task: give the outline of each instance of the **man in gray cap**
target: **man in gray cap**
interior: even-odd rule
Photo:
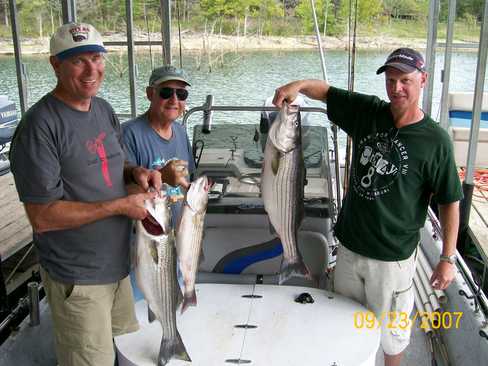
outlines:
[[[385,82],[389,103],[373,96],[341,90],[319,80],[302,80],[293,82],[276,89],[274,104],[280,107],[285,101],[293,101],[299,92],[313,99],[327,101],[328,118],[343,129],[353,139],[354,151],[349,188],[334,230],[341,243],[335,273],[335,291],[358,301],[373,311],[382,330],[381,340],[386,366],[400,365],[402,355],[409,342],[411,327],[415,326],[410,318],[414,300],[412,286],[420,228],[424,225],[431,196],[439,203],[440,217],[444,235],[442,252],[431,279],[432,286],[437,289],[445,289],[454,279],[456,243],[459,220],[459,201],[463,196],[454,160],[451,141],[448,134],[417,106],[427,78],[423,57],[419,52],[408,48],[400,48],[391,53],[384,64],[377,70],[377,74],[385,72]]]
[[[188,177],[195,169],[191,146],[185,129],[180,123],[174,122],[184,113],[188,94],[187,88],[190,84],[187,75],[183,70],[170,65],[165,65],[152,70],[146,90],[146,95],[151,104],[145,113],[123,125],[123,136],[128,160],[133,164],[145,167],[149,169],[160,169],[164,167],[173,167],[170,169],[180,175],[177,185],[187,188],[189,184]],[[176,222],[180,212],[180,201],[173,206],[173,222]],[[176,191],[176,196],[182,196],[178,189],[169,191]]]
[[[145,193],[151,185],[158,191],[162,185],[160,172],[128,164],[125,159],[120,124],[111,106],[103,99],[96,97],[104,76],[104,46],[100,35],[91,24],[69,23],[60,27],[50,40],[51,57],[50,62],[58,79],[54,90],[44,96],[27,111],[15,132],[10,152],[11,167],[17,190],[33,229],[33,239],[39,255],[41,274],[53,318],[56,352],[59,365],[66,366],[77,365],[112,366],[114,362],[113,336],[138,330],[129,278],[129,241],[132,219],[144,219],[148,214],[143,205],[144,200],[154,198],[157,192],[127,195],[126,184],[137,183]],[[172,182],[171,175],[166,172],[167,179]]]

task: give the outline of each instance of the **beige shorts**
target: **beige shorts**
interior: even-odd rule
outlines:
[[[115,358],[113,342],[113,337],[130,332],[136,331],[139,327],[135,314],[133,295],[129,276],[115,283],[103,285],[71,285],[54,281],[42,267],[41,275],[52,315],[57,358],[59,366],[113,366]]]
[[[402,352],[409,343],[411,330],[411,326],[399,326],[398,322],[410,319],[414,303],[413,286],[413,278],[415,271],[417,250],[413,253],[411,257],[405,260],[389,262],[368,258],[353,252],[341,245],[338,252],[334,281],[335,292],[358,301],[373,312],[381,325],[381,344],[384,352],[389,355],[396,355]]]

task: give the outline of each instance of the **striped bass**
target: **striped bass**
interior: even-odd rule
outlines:
[[[171,213],[168,203],[168,197],[164,196],[145,201],[145,206],[150,214],[146,219],[136,222],[136,253],[135,272],[137,284],[148,304],[151,311],[161,324],[162,330],[162,337],[158,360],[158,366],[163,366],[172,358],[191,361],[188,355],[177,328],[176,319],[176,311],[181,294],[176,277],[176,253],[174,232],[171,226]]]
[[[279,236],[283,246],[283,257],[280,272],[279,283],[281,284],[294,275],[311,278],[310,272],[304,263],[297,244],[297,234],[304,215],[304,179],[305,172],[302,149],[300,116],[298,106],[289,105],[285,103],[272,124],[268,133],[264,154],[261,178],[261,193],[265,209],[268,214],[272,227]]]
[[[208,198],[209,182],[205,175],[192,182],[186,195],[180,218],[176,227],[176,244],[178,260],[183,279],[183,300],[181,312],[184,312],[188,306],[195,306],[197,301],[195,291],[195,284],[199,261],[200,261],[203,237],[204,219],[206,213]]]

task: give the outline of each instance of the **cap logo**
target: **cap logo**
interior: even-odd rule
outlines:
[[[402,54],[395,54],[397,55],[393,55],[389,57],[387,61],[389,61],[395,58],[402,58],[406,59],[410,61],[413,61],[414,60],[413,57]]]
[[[88,39],[89,28],[85,26],[78,26],[70,29],[69,31],[71,35],[74,42],[82,42]]]

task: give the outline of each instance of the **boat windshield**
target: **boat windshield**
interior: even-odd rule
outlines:
[[[197,175],[206,175],[218,180],[224,180],[229,183],[228,189],[235,189],[237,194],[244,190],[247,195],[255,191],[244,186],[254,184],[258,186],[264,154],[264,148],[266,143],[267,133],[261,133],[259,124],[238,124],[227,123],[213,125],[210,133],[202,133],[202,124],[195,125],[192,132],[195,160],[198,165],[197,170]],[[302,126],[302,138],[303,154],[307,178],[304,195],[318,198],[327,196],[325,189],[326,185],[325,180],[327,176],[326,161],[326,154],[327,128],[320,126]],[[313,189],[316,185],[317,189]]]

